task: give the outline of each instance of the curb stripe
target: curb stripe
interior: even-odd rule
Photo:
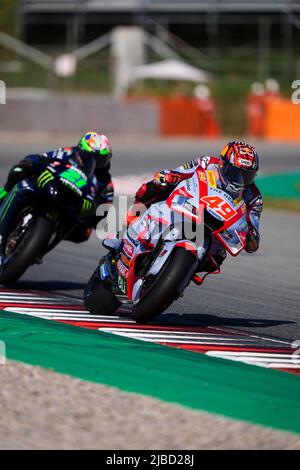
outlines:
[[[0,339],[6,343],[7,354],[10,359],[48,368],[86,380],[118,387],[123,390],[153,396],[167,402],[176,403],[193,408],[273,427],[300,433],[300,410],[299,406],[300,386],[300,378],[296,376],[246,364],[198,354],[180,349],[170,348],[151,343],[101,332],[75,327],[38,318],[0,311]]]

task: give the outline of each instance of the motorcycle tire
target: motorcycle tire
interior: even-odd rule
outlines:
[[[90,279],[87,286],[84,291],[84,303],[86,308],[91,314],[96,315],[109,315],[113,313],[120,307],[121,303],[114,294],[110,291],[109,286],[105,285],[100,279],[99,270],[98,266]]]
[[[37,259],[47,245],[53,233],[53,228],[49,221],[41,217],[36,220],[36,221],[27,231],[23,239],[12,254],[9,262],[0,269],[0,284],[7,285],[15,283],[22,275],[26,271],[30,265],[34,264]]]
[[[133,319],[139,323],[146,323],[152,320],[170,306],[173,302],[179,296],[182,284],[188,277],[188,284],[195,270],[195,255],[183,248],[176,248],[165,265],[155,278],[154,282],[150,286],[143,296],[139,303],[133,308],[132,315]]]

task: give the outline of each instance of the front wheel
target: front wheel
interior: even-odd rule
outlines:
[[[196,269],[197,263],[196,257],[193,253],[182,248],[176,248],[170,256],[162,270],[158,274],[150,285],[142,295],[140,302],[133,308],[132,315],[135,320],[140,323],[146,323],[152,320],[170,306],[188,284]]]
[[[6,244],[4,252],[4,261],[3,265],[0,269],[0,284],[8,285],[16,282],[28,268],[30,265],[34,264],[47,245],[53,233],[53,228],[49,221],[41,217],[32,222],[32,223],[23,234],[19,234],[22,228],[22,217],[18,222],[9,235]]]
[[[118,309],[121,304],[117,298],[110,290],[108,286],[104,284],[100,277],[99,271],[100,267],[98,266],[90,279],[86,288],[84,292],[84,302],[85,306],[90,313],[94,315],[108,315],[114,313]]]

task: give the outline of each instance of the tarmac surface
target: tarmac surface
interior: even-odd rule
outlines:
[[[261,248],[257,254],[242,254],[236,258],[228,257],[224,264],[221,276],[210,276],[202,287],[190,286],[186,292],[184,297],[173,304],[165,314],[172,324],[181,323],[223,327],[241,330],[256,334],[280,338],[286,341],[300,340],[300,272],[299,249],[300,214],[284,211],[264,209],[261,226]],[[153,142],[149,139],[123,139],[116,136],[114,142],[114,157],[112,161],[112,173],[117,182],[122,181],[122,190],[128,180],[132,189],[138,188],[138,181],[143,181],[143,175],[150,175],[159,168],[174,167],[181,162],[189,160],[198,154],[217,154],[225,141],[172,139]],[[89,241],[81,245],[63,242],[51,253],[45,257],[43,265],[31,267],[18,284],[18,288],[39,289],[79,297],[97,262],[97,257],[104,253],[100,242],[94,233]],[[256,145],[261,157],[261,172],[265,174],[270,172],[295,171],[300,169],[300,158],[298,145],[257,142]],[[32,141],[28,137],[24,145],[4,138],[0,149],[1,183],[3,183],[10,167],[26,154],[43,151],[64,144],[69,146],[73,142],[70,138]]]
[[[192,410],[143,396],[125,393],[113,388],[87,382],[39,368],[10,361],[0,367],[1,386],[0,409],[0,449],[296,449],[300,448],[299,436]],[[237,258],[228,257],[221,276],[210,276],[202,287],[190,286],[182,299],[174,303],[164,315],[164,321],[172,324],[208,326],[231,330],[245,331],[257,336],[281,338],[284,343],[300,339],[300,277],[299,246],[300,214],[266,209],[262,218],[262,242],[260,251],[253,255],[242,254]],[[217,154],[225,141],[167,140],[153,142],[149,139],[115,137],[114,142],[113,175],[118,190],[132,191],[144,177],[163,167],[174,167],[181,162],[189,160],[200,154]],[[18,289],[36,289],[81,298],[84,287],[103,251],[100,242],[94,234],[87,243],[80,245],[63,242],[53,252],[46,256],[42,265],[30,268],[17,285]],[[0,136],[0,183],[4,182],[9,168],[26,154],[44,151],[60,145],[72,145],[73,139],[25,136],[24,143],[20,144],[20,136]],[[300,160],[297,145],[266,144],[258,141],[257,147],[261,155],[261,169],[263,173],[300,170]]]

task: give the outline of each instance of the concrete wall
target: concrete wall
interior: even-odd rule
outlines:
[[[0,131],[9,131],[14,130],[18,131],[53,132],[76,132],[80,133],[88,129],[99,130],[104,133],[156,135],[159,133],[159,105],[149,100],[115,101],[111,98],[97,95],[63,95],[42,93],[22,96],[14,95],[8,96],[6,105],[0,105]]]

